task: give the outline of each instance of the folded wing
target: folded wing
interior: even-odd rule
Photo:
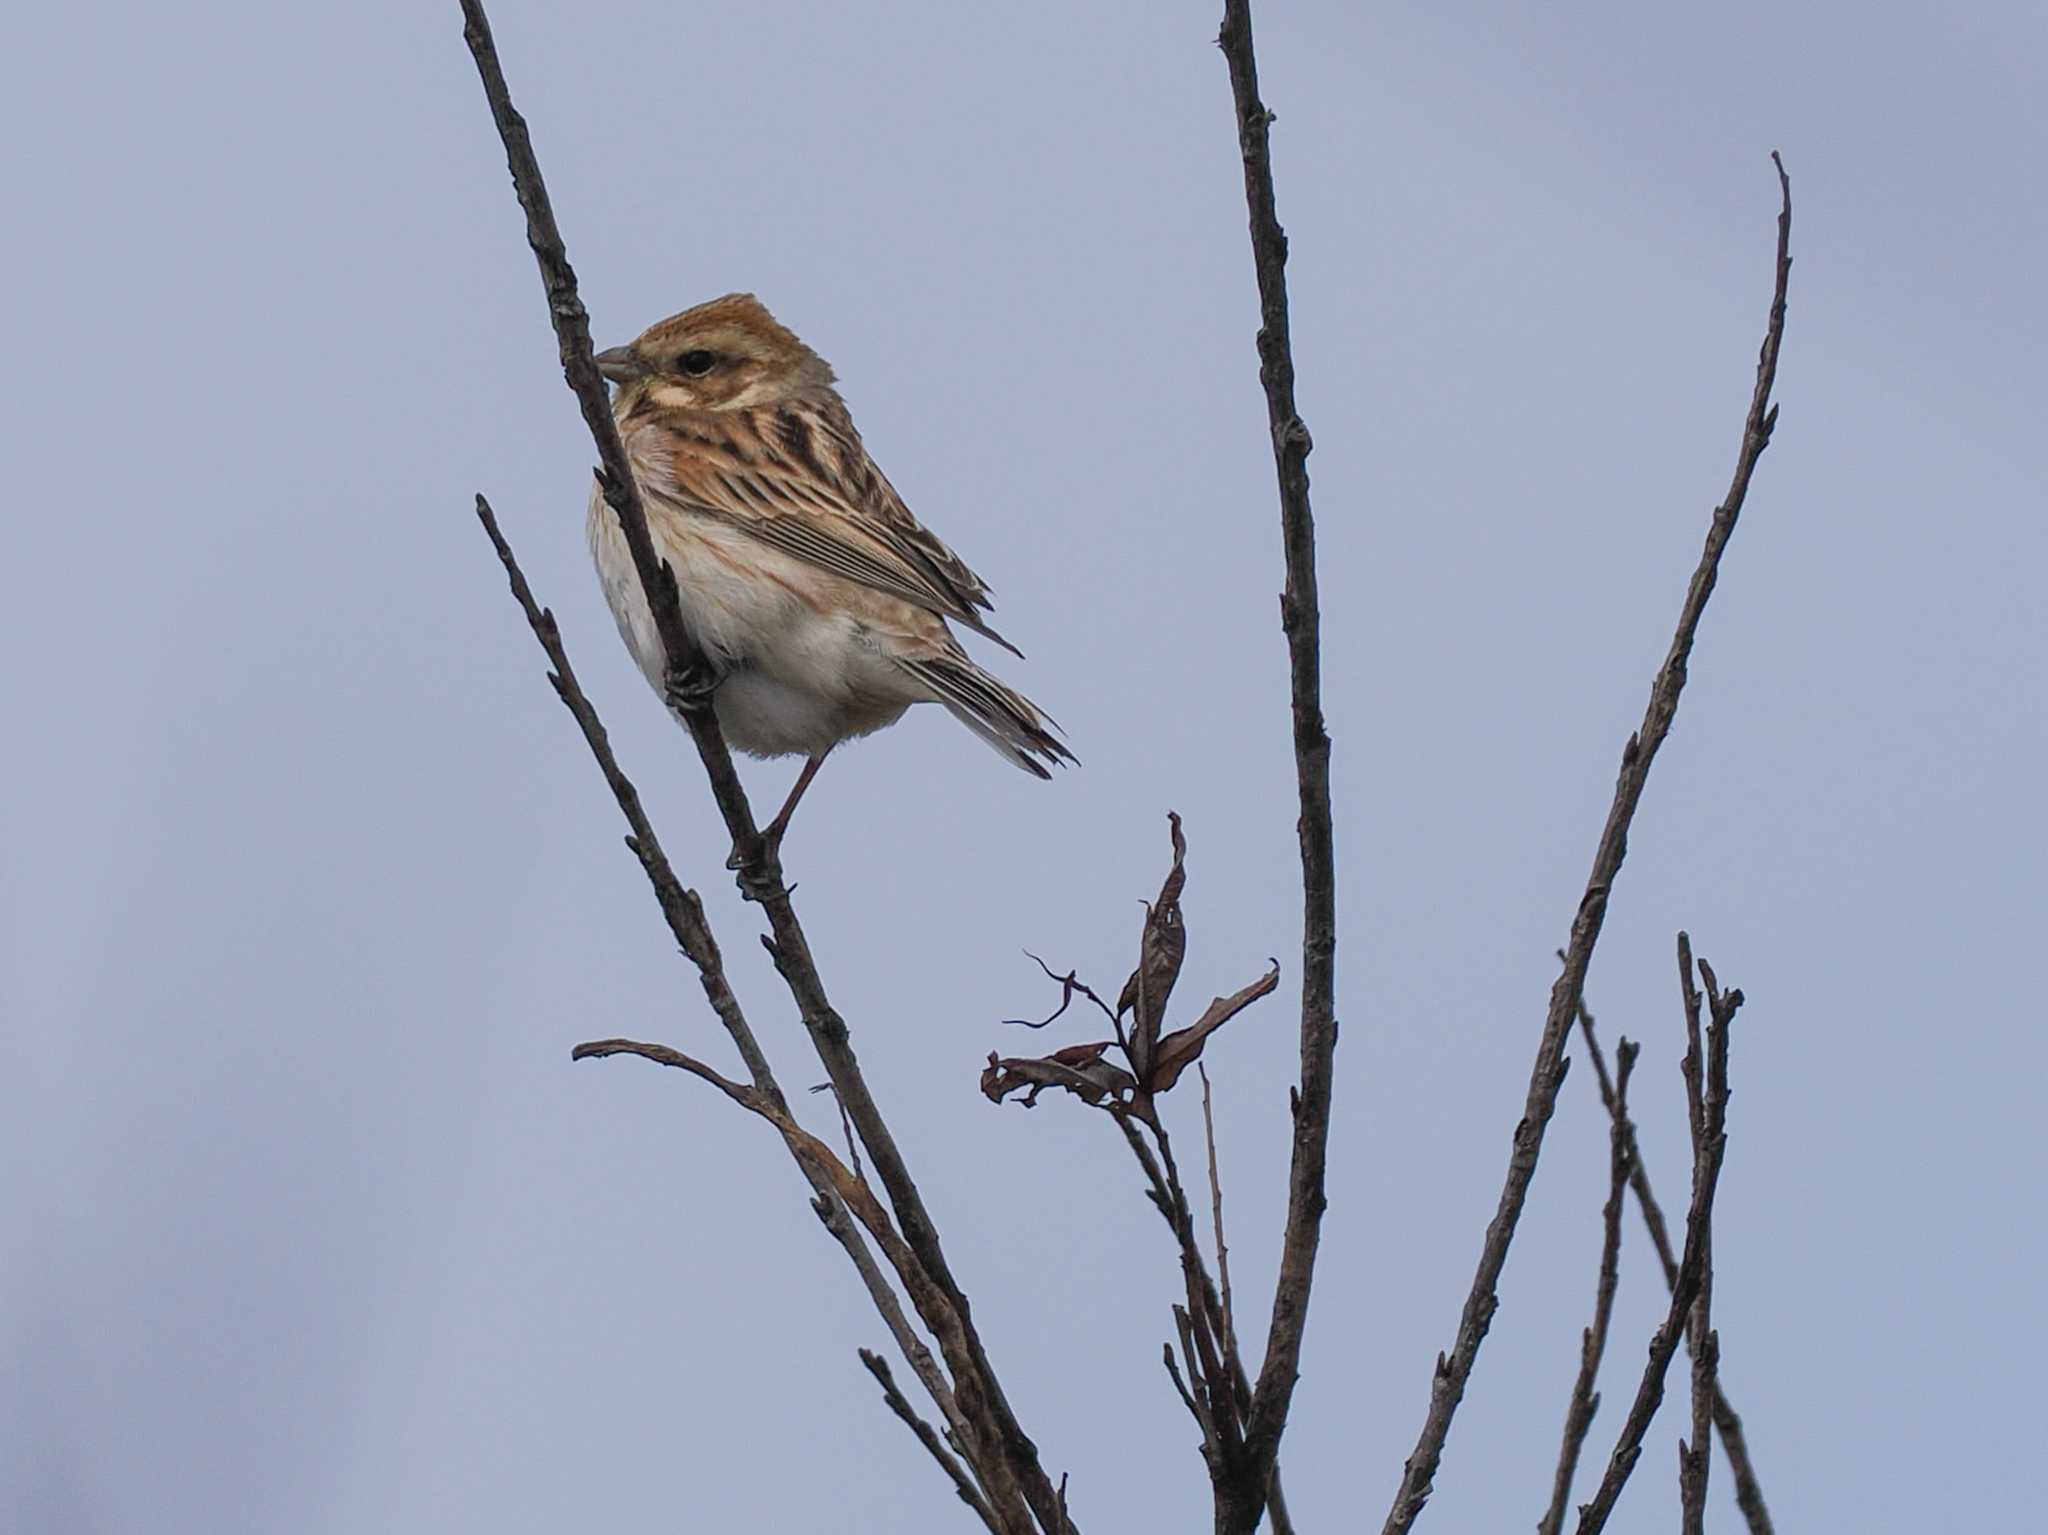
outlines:
[[[725,413],[716,434],[670,420],[655,419],[632,433],[631,449],[647,491],[683,509],[720,520],[795,558],[964,625],[1018,655],[1022,653],[981,617],[992,606],[986,584],[913,516],[867,454],[843,409],[794,405],[775,410]]]

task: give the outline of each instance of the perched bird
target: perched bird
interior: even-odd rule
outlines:
[[[734,293],[654,324],[632,344],[598,354],[598,369],[617,387],[612,406],[643,499],[654,550],[675,572],[685,625],[708,661],[708,676],[673,675],[618,521],[596,489],[589,502],[588,534],[604,592],[627,645],[648,679],[680,715],[710,705],[730,745],[756,757],[800,755],[807,759],[785,804],[762,834],[772,849],[826,756],[838,743],[892,725],[912,703],[938,702],[1009,761],[1041,778],[1072,757],[1048,716],[969,657],[948,626],[952,620],[1021,655],[981,617],[992,605],[984,582],[913,516],[868,455],[826,363],[751,295]]]

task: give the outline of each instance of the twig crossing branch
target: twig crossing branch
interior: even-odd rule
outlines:
[[[1593,1320],[1583,1335],[1581,1366],[1572,1390],[1550,1504],[1538,1526],[1538,1535],[1560,1535],[1578,1462],[1601,1398],[1595,1389],[1618,1289],[1622,1202],[1634,1153],[1627,1111],[1627,1088],[1640,1048],[1625,1038],[1619,1042],[1610,1131],[1610,1185],[1602,1216],[1603,1236]]]
[[[1617,1131],[1625,1136],[1629,1150],[1629,1182],[1669,1288],[1677,1284],[1678,1264],[1662,1209],[1652,1190],[1626,1104],[1620,1100],[1596,1034],[1593,1014],[1581,1001],[1579,1027],[1592,1061],[1603,1101]],[[1717,1369],[1712,1402],[1714,1425],[1728,1459],[1738,1505],[1752,1535],[1774,1535],[1774,1528],[1748,1448],[1742,1421],[1731,1404]]]
[[[1703,968],[1712,1014],[1703,1052],[1700,1046],[1689,942],[1681,933],[1682,985],[1688,1019],[1687,1077],[1689,1094],[1697,1104],[1693,1190],[1687,1218],[1684,1249],[1665,1320],[1653,1337],[1642,1379],[1594,1497],[1581,1508],[1575,1535],[1600,1535],[1639,1459],[1643,1440],[1661,1403],[1667,1369],[1687,1331],[1688,1320],[1710,1272],[1712,1211],[1726,1145],[1729,1031],[1744,996],[1739,990],[1720,992],[1710,970]]]

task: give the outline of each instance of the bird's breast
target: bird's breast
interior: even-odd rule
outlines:
[[[839,578],[807,566],[720,520],[656,503],[649,505],[649,530],[656,554],[674,570],[686,629],[727,679],[716,696],[719,719],[734,747],[758,755],[810,754],[892,722],[920,695],[891,656],[891,638],[864,621],[863,604],[848,605]],[[588,536],[602,588],[629,651],[652,686],[664,689],[665,650],[618,521],[599,491],[593,491],[588,516]]]

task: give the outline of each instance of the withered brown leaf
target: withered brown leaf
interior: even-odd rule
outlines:
[[[1186,845],[1179,814],[1168,812],[1173,860],[1156,901],[1147,907],[1139,961],[1118,998],[1117,1015],[1131,1014],[1133,1019],[1129,1039],[1129,1052],[1135,1073],[1143,1081],[1153,1074],[1160,1032],[1168,1002],[1184,961],[1187,938],[1179,899],[1186,882],[1184,864]]]
[[[1186,1067],[1198,1059],[1209,1036],[1252,1002],[1272,992],[1278,985],[1279,971],[1276,965],[1252,983],[1227,997],[1216,997],[1193,1025],[1170,1033],[1158,1042],[1156,1058],[1145,1088],[1153,1096],[1171,1090]]]
[[[1054,1086],[1074,1093],[1092,1106],[1100,1104],[1104,1098],[1132,1093],[1137,1085],[1132,1075],[1102,1056],[1112,1042],[1102,1041],[1066,1047],[1042,1058],[1000,1058],[992,1051],[981,1079],[981,1089],[991,1101],[999,1103],[1011,1093],[1025,1089],[1024,1106],[1034,1107],[1039,1093]]]

